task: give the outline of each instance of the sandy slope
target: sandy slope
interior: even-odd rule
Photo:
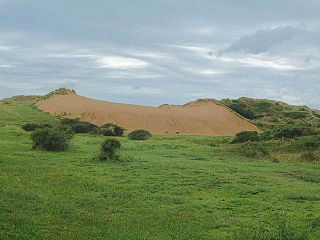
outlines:
[[[159,107],[152,107],[124,104],[114,103],[95,100],[84,97],[74,94],[66,95],[55,95],[45,100],[40,100],[37,104],[38,108],[53,115],[59,115],[70,118],[74,118],[78,117],[82,120],[91,122],[99,125],[111,122],[123,126],[129,131],[137,129],[146,129],[155,134],[176,134],[177,130],[182,135],[230,136],[235,134],[240,131],[251,130],[259,131],[256,127],[227,108],[212,101],[206,100],[200,100],[183,105],[163,105]]]

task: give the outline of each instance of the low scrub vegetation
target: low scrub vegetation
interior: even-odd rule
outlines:
[[[91,123],[80,121],[80,118],[72,119],[65,118],[61,120],[61,124],[67,125],[71,127],[75,133],[92,133],[97,131],[99,127]]]
[[[136,130],[131,132],[128,134],[128,138],[131,140],[146,140],[152,137],[151,133],[149,131],[140,129],[141,130]]]
[[[272,130],[266,131],[262,133],[258,134],[257,132],[251,131],[247,131],[239,132],[235,137],[232,142],[233,143],[255,142],[260,141],[278,140],[281,139],[294,139],[305,136],[314,136],[318,134],[317,130],[315,128],[309,127],[302,127],[292,126],[290,127],[276,128]]]
[[[39,124],[32,123],[29,123],[22,125],[21,128],[26,131],[30,131],[28,132],[32,131],[37,130],[35,129],[39,128]]]
[[[100,160],[105,161],[117,161],[120,159],[118,155],[115,153],[120,149],[121,145],[120,142],[116,139],[112,139],[106,139],[101,145],[101,152],[99,158]]]
[[[112,123],[108,123],[103,125],[102,125],[99,130],[100,133],[105,136],[123,136],[125,129],[122,127]]]
[[[251,141],[252,142],[258,141],[260,140],[257,132],[253,131],[244,131],[237,133],[233,141],[231,142],[234,143],[242,143]]]
[[[48,128],[50,127],[39,128],[32,132],[31,137],[31,138],[33,142],[33,149],[37,149],[51,151],[65,151],[68,146],[68,142],[72,139],[74,134],[71,128],[67,126],[54,126],[56,127]]]
[[[249,143],[245,143],[238,146],[237,151],[239,153],[244,156],[249,158],[256,159],[266,158],[270,157],[270,154],[268,150],[262,145],[258,143],[253,143],[247,142]]]
[[[309,108],[305,106],[295,106],[291,105],[281,102],[263,99],[256,99],[246,98],[241,98],[232,100],[228,99],[221,100],[220,102],[228,107],[229,107],[239,114],[251,120],[250,121],[263,130],[271,130],[275,128],[280,128],[285,127],[289,125],[296,126],[316,127],[320,128],[320,115],[318,111]]]
[[[37,129],[42,128],[46,128],[44,127],[51,128],[52,126],[52,125],[46,122],[44,122],[40,124],[32,123],[28,123],[21,126],[22,129],[26,131],[31,132]]]

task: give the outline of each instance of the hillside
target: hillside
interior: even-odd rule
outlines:
[[[320,114],[319,110],[313,110],[306,106],[295,106],[287,104],[282,102],[270,100],[262,99],[254,99],[242,97],[242,98],[232,100],[228,99],[221,100],[220,102],[228,107],[232,109],[236,112],[250,120],[250,122],[254,124],[263,130],[273,129],[271,128],[290,125],[305,126],[320,127]]]
[[[68,239],[72,240],[93,239],[237,239],[257,239],[258,234],[265,239],[278,239],[269,235],[278,234],[280,228],[288,235],[286,239],[320,239],[319,216],[320,211],[319,168],[317,163],[302,163],[299,159],[299,149],[290,147],[293,141],[274,141],[262,144],[274,151],[273,156],[281,162],[275,162],[273,158],[264,157],[256,159],[244,156],[238,152],[243,145],[238,146],[228,143],[232,138],[226,137],[181,136],[155,136],[147,141],[131,141],[124,137],[116,138],[123,144],[120,153],[125,162],[117,163],[101,162],[94,159],[100,151],[101,143],[107,138],[101,135],[83,134],[76,134],[70,144],[70,148],[64,152],[50,152],[33,150],[29,132],[22,130],[20,125],[27,123],[56,122],[55,118],[34,107],[34,103],[40,97],[30,97],[20,96],[0,101],[0,178],[1,182],[0,195],[0,239],[30,239],[43,240]],[[172,106],[161,106],[167,108]]]
[[[178,133],[182,135],[224,136],[231,136],[241,131],[259,131],[259,129],[240,116],[224,106],[212,100],[199,100],[183,105],[162,105],[158,107],[153,107],[116,103],[101,101],[92,99],[77,95],[74,91],[60,90],[62,91],[56,91],[48,95],[43,99],[37,102],[36,106],[40,109],[53,115],[71,118],[80,118],[81,120],[91,122],[95,124],[100,125],[110,122],[123,126],[129,131],[137,129],[145,129],[154,134],[166,134],[173,135]]]

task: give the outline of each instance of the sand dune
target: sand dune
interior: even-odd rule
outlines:
[[[182,135],[224,136],[231,136],[241,131],[259,131],[259,129],[229,109],[211,100],[199,100],[182,105],[162,105],[158,107],[153,107],[116,103],[108,102],[91,99],[72,93],[64,95],[56,94],[44,100],[40,100],[37,104],[38,108],[53,115],[63,116],[70,118],[80,118],[81,120],[91,122],[95,124],[100,125],[110,122],[117,124],[124,127],[129,131],[137,129],[146,129],[155,134],[163,134],[174,135],[178,132]]]

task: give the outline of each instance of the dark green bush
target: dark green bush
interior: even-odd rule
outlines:
[[[259,137],[257,132],[255,131],[244,131],[237,133],[234,139],[231,143],[242,143],[252,141],[250,142],[259,141]]]
[[[295,142],[296,149],[299,149],[301,151],[314,151],[320,148],[320,136],[308,136],[306,137],[302,137],[297,139]]]
[[[300,157],[301,161],[308,162],[312,162],[317,160],[317,158],[314,152],[312,151],[305,151],[307,152],[303,152]]]
[[[119,158],[116,154],[116,152],[121,146],[120,142],[116,139],[107,139],[102,143],[101,147],[101,151],[99,159],[104,161],[119,160]]]
[[[111,123],[108,123],[101,126],[99,132],[105,136],[123,136],[125,129],[115,124]]]
[[[291,112],[286,112],[283,114],[287,117],[290,117],[294,119],[303,119],[307,117],[308,115],[309,117],[309,113],[308,112],[300,111],[293,111]]]
[[[98,127],[95,125],[91,123],[87,122],[80,121],[79,118],[74,119],[70,119],[66,118],[64,119],[62,119],[61,122],[62,124],[67,125],[71,127],[75,133],[92,133],[97,131]]]
[[[39,128],[41,126],[38,124],[32,123],[28,123],[23,125],[22,124],[21,128],[26,131],[33,131]]]
[[[252,119],[251,120],[256,118],[255,114],[244,104],[240,102],[235,101],[233,102],[229,105],[228,106],[234,111],[248,119]]]
[[[56,127],[48,128],[50,127],[39,128],[32,132],[31,137],[31,138],[33,142],[33,149],[38,149],[50,151],[63,151],[67,148],[69,140],[71,140],[73,136],[73,132],[71,128],[67,126],[54,126]]]
[[[254,104],[254,107],[256,111],[260,113],[267,112],[270,110],[273,105],[272,103],[268,102],[267,102],[261,101],[263,102],[258,102]]]
[[[303,127],[291,126],[293,127],[288,127],[280,128],[274,131],[273,133],[273,137],[276,139],[280,139],[284,138],[289,139],[293,139],[301,136],[305,136],[315,134],[314,130],[312,128],[308,127]]]
[[[50,128],[53,126],[50,123],[44,122],[40,124],[33,123],[29,123],[22,125],[22,127],[21,128],[26,131],[33,131],[40,128]]]
[[[152,137],[151,133],[149,131],[140,129],[141,130],[136,130],[131,132],[128,134],[128,138],[131,140],[146,140]]]
[[[255,159],[266,158],[270,156],[270,155],[268,151],[265,147],[263,147],[262,143],[253,143],[247,142],[249,143],[245,143],[238,147],[238,152],[242,155],[249,158],[257,158]]]

